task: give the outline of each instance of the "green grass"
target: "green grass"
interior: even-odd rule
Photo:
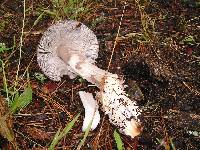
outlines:
[[[181,42],[187,45],[192,45],[196,44],[196,43],[193,36],[190,35],[185,37],[184,38]]]
[[[150,25],[150,21],[151,19],[145,11],[145,8],[148,2],[146,0],[142,1],[138,0],[135,0],[136,3],[138,7],[140,14],[141,20],[142,30],[143,34],[142,39],[144,39],[144,41],[149,42],[150,40],[149,29]]]
[[[3,43],[0,43],[0,53],[11,52],[9,51],[13,50],[16,46],[15,36],[13,39],[13,46],[9,48],[7,47],[5,43],[1,42]]]
[[[140,14],[140,18],[142,29],[142,34],[138,40],[138,42],[143,43],[147,43],[151,42],[153,37],[154,37],[155,29],[155,23],[157,18],[154,18],[149,15],[146,11],[147,7],[149,7],[149,6],[151,2],[150,0],[142,0],[144,1],[139,0],[135,0],[135,2],[138,8]]]
[[[175,146],[173,142],[173,139],[172,138],[167,136],[168,137],[163,138],[165,139],[160,139],[156,138],[156,139],[159,144],[159,146],[163,146],[165,149],[166,150],[171,150],[169,149],[176,150]]]
[[[10,109],[12,113],[15,113],[20,110],[26,107],[32,100],[32,90],[30,86],[29,86],[26,88],[25,89],[23,93],[19,95],[18,91],[17,93],[16,93],[14,98],[13,101],[11,101],[9,105],[10,105]]]
[[[72,128],[77,120],[79,119],[77,118],[81,115],[79,113],[72,121],[67,124],[65,128],[61,131],[61,128],[59,128],[59,129],[55,135],[48,149],[49,150],[54,150],[56,146],[60,141],[63,137],[65,137]]]
[[[91,121],[86,130],[83,138],[77,147],[77,149],[75,150],[80,150],[82,146],[83,146],[88,135],[91,127],[92,125],[92,121]]]
[[[0,43],[0,53],[3,53],[11,50],[13,48],[10,48],[6,47],[5,43]]]
[[[48,149],[49,150],[54,150],[55,148],[63,137],[67,136],[67,135],[69,132],[73,127],[75,123],[78,119],[78,118],[80,115],[79,113],[72,121],[67,124],[65,128],[61,131],[61,128],[59,128],[52,141]],[[81,148],[84,144],[89,133],[92,123],[92,121],[91,121],[84,134],[83,139],[82,138],[79,144],[76,149],[76,150],[80,150]]]
[[[26,85],[21,86],[21,84],[19,78],[19,72],[21,68],[20,66],[21,62],[22,52],[23,40],[25,21],[25,0],[23,2],[24,9],[21,32],[19,47],[19,57],[18,60],[16,74],[14,81],[11,82],[11,84],[8,84],[8,73],[6,72],[7,68],[7,62],[9,65],[9,59],[5,59],[7,60],[5,62],[2,57],[2,59],[0,59],[1,69],[3,81],[3,87],[2,92],[3,90],[3,96],[6,97],[6,101],[5,99],[0,99],[4,102],[1,103],[6,103],[7,105],[8,106],[2,105],[1,108],[1,112],[4,108],[5,110],[4,115],[2,111],[0,114],[0,125],[1,123],[0,130],[0,134],[10,142],[13,144],[13,149],[18,149],[17,145],[14,139],[15,139],[11,124],[12,120],[11,119],[11,115],[18,112],[19,111],[27,106],[32,100],[32,89],[29,82],[29,75],[27,71],[27,78],[28,86]],[[15,37],[14,38],[13,46],[10,48],[7,47],[5,43],[1,42],[0,45],[0,53],[5,53],[15,49],[16,48]],[[19,90],[22,89],[22,87],[24,91],[20,94]],[[9,110],[6,110],[7,107],[9,107]],[[2,23],[1,26],[2,28]],[[14,51],[17,52],[18,52],[18,51]],[[20,84],[20,88],[19,87]]]
[[[115,130],[114,133],[114,138],[117,145],[117,149],[120,150],[124,150],[124,145],[122,141],[119,133]]]
[[[82,17],[82,16],[86,16],[89,11],[89,7],[88,9],[87,2],[88,4],[89,0],[67,0],[69,1],[61,0],[51,0],[52,6],[51,8],[47,7],[49,8],[40,7],[37,9],[37,13],[38,17],[35,21],[34,24],[34,26],[38,24],[38,22],[45,18],[45,16],[51,17],[51,18],[55,20],[72,19],[76,20]]]
[[[36,79],[41,83],[45,83],[43,82],[47,79],[44,74],[37,72],[35,72],[34,75],[35,79]]]

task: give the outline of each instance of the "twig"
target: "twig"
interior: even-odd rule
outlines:
[[[26,6],[25,8],[26,1],[24,0],[23,3],[23,14],[22,27],[20,39],[19,54],[19,59],[18,63],[16,76],[15,85],[14,89],[15,89],[18,83],[18,77],[21,61],[22,53],[23,39],[23,35],[25,24],[25,16]]]
[[[43,146],[38,143],[27,136],[26,137],[23,133],[16,130],[14,130],[15,132],[23,136],[25,140],[26,139],[27,139],[34,143],[36,145],[42,148],[45,148]]]
[[[200,95],[200,92],[197,90],[191,88],[187,83],[183,81],[183,83],[190,91],[196,93],[194,94]]]
[[[3,83],[6,93],[6,100],[9,101],[8,90],[7,80],[6,77],[5,68],[4,64],[5,66],[4,62],[0,59],[0,61],[2,65],[3,79]]]
[[[114,43],[114,45],[112,51],[111,56],[109,60],[109,65],[108,63],[107,72],[109,70],[112,60],[113,56],[117,43],[118,40],[117,40],[119,36],[119,33],[120,31],[123,18],[126,6],[126,1],[124,6],[123,9],[123,10],[120,21],[117,33]]]

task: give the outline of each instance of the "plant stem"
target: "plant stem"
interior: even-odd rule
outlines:
[[[25,7],[26,1],[24,0],[23,3],[23,15],[22,26],[20,40],[19,53],[19,57],[17,69],[16,77],[14,87],[14,91],[16,88],[18,83],[19,73],[21,61],[22,53],[23,39],[24,31],[25,23],[25,19],[26,5]]]

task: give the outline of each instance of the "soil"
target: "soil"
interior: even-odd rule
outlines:
[[[136,2],[130,1],[101,0],[87,5],[91,10],[89,13],[79,16],[77,20],[81,21],[94,31],[98,39],[100,47],[99,54],[96,64],[103,69],[107,69],[110,60],[114,45],[116,43],[109,71],[123,76],[129,86],[137,84],[142,93],[142,99],[137,101],[143,111],[143,131],[141,135],[133,139],[125,135],[121,134],[125,149],[143,149],[147,150],[159,149],[196,150],[200,149],[200,40],[200,19],[199,2],[194,0],[190,1],[184,0],[171,0],[167,1],[163,0],[141,1],[139,6]],[[78,145],[83,136],[81,129],[84,116],[84,109],[77,92],[81,90],[96,91],[98,88],[87,86],[91,84],[84,81],[80,81],[79,77],[73,80],[66,76],[62,78],[62,82],[54,82],[47,78],[43,83],[35,77],[35,73],[42,73],[37,63],[36,53],[36,49],[43,32],[52,24],[55,22],[55,18],[45,15],[34,27],[33,25],[38,16],[38,10],[41,6],[44,8],[52,8],[51,1],[27,1],[26,7],[27,11],[25,21],[21,62],[19,73],[19,82],[18,87],[20,93],[27,84],[27,78],[24,74],[28,67],[29,77],[29,82],[33,90],[33,95],[32,102],[25,108],[12,117],[13,130],[16,141],[20,149],[46,149],[60,127],[64,128],[68,122],[74,118],[78,113],[82,113],[75,125],[67,136],[57,145],[57,149],[75,149]],[[5,63],[5,68],[8,86],[12,87],[15,81],[19,55],[19,45],[22,27],[23,11],[23,3],[19,1],[6,0],[0,3],[0,42],[5,43],[8,48],[13,46],[14,36],[16,45],[13,50],[0,53],[1,58]],[[98,128],[91,132],[87,138],[85,145],[80,149],[117,149],[113,134],[116,127],[109,123],[108,118],[101,111],[101,123]],[[12,145],[2,136],[0,138],[0,149],[12,149]],[[1,91],[1,96],[6,97],[3,87],[3,81],[0,80]],[[189,37],[189,41],[185,40]]]

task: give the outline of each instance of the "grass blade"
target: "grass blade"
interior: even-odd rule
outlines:
[[[2,66],[3,76],[3,88],[6,93],[6,97],[8,102],[9,102],[8,89],[7,81],[6,76],[5,69],[5,65],[3,61],[3,60],[0,59],[0,62]]]
[[[117,145],[117,149],[120,150],[124,150],[124,146],[120,136],[118,132],[115,130],[114,133],[114,138]]]
[[[92,123],[93,119],[88,126],[86,130],[83,138],[79,144],[76,150],[81,150],[79,149],[83,146],[88,135],[91,127],[92,125]]]
[[[170,142],[172,149],[172,150],[176,150],[175,146],[173,142],[172,138],[170,138]]]
[[[55,146],[56,146],[60,139],[59,138],[61,128],[59,128],[55,135],[51,144],[48,149],[49,150],[53,150]]]
[[[22,109],[28,105],[32,100],[32,89],[31,87],[27,87],[24,91],[19,97],[15,98],[14,99],[10,104],[10,108],[12,113],[15,113],[21,109]]]
[[[34,22],[33,26],[36,26],[40,20],[41,20],[44,15],[45,12],[43,11]]]
[[[59,130],[58,130],[53,139],[53,140],[50,145],[48,149],[49,150],[54,150],[55,147],[64,136],[66,136],[66,135],[72,128],[80,115],[79,113],[71,122],[69,122],[63,130],[61,133],[59,128]]]

